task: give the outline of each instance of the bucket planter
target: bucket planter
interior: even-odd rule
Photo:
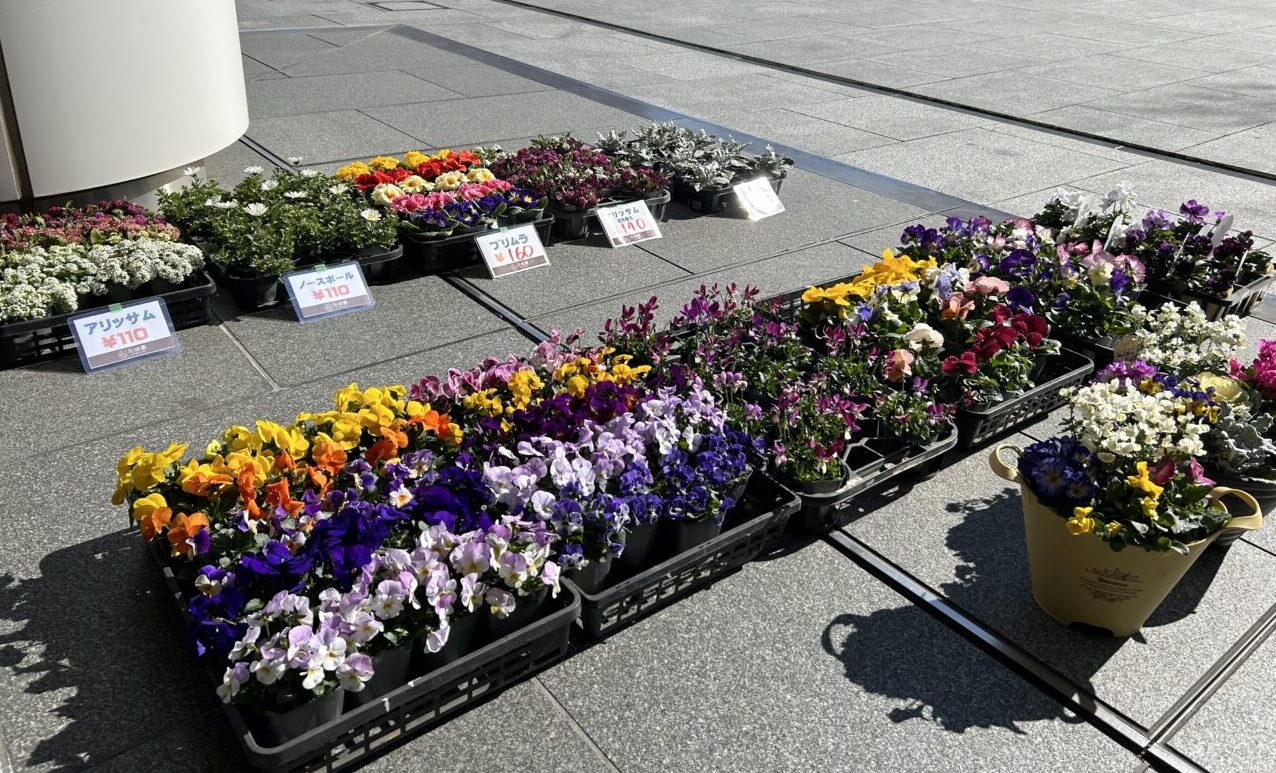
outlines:
[[[1229,476],[1218,473],[1211,473],[1210,477],[1214,478],[1219,486],[1243,491],[1253,497],[1257,502],[1259,511],[1266,516],[1276,515],[1276,482],[1267,481],[1240,476]],[[1249,530],[1228,524],[1213,542],[1213,547],[1226,547],[1232,545]],[[1230,497],[1223,501],[1229,512],[1236,516],[1242,517],[1246,514],[1246,504],[1238,498]]]
[[[262,710],[245,712],[254,738],[262,747],[280,747],[314,729],[337,720],[343,712],[343,690],[336,689],[293,708],[282,711]]]
[[[385,651],[372,658],[373,675],[364,685],[363,689],[357,692],[345,692],[346,710],[354,708],[379,699],[393,690],[408,682],[413,654],[411,645]]]
[[[1055,509],[1043,505],[1021,478],[1017,468],[1007,464],[1001,457],[1002,451],[1018,451],[1012,446],[1000,445],[991,452],[990,465],[997,476],[1020,485],[1032,593],[1039,607],[1062,624],[1080,623],[1106,629],[1118,638],[1135,635],[1209,545],[1223,533],[1222,528],[1206,538],[1187,545],[1187,555],[1171,551],[1155,552],[1132,546],[1117,552],[1093,535],[1074,536],[1067,530],[1066,521]],[[1210,492],[1213,507],[1224,508],[1223,497],[1235,497],[1243,503],[1247,513],[1230,521],[1228,528],[1247,532],[1263,525],[1258,503],[1248,493],[1218,486]]]

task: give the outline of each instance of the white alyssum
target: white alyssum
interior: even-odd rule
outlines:
[[[1191,411],[1179,412],[1185,401],[1166,389],[1150,395],[1131,385],[1114,380],[1093,384],[1065,392],[1071,403],[1071,415],[1067,423],[1069,430],[1088,448],[1108,463],[1117,458],[1155,462],[1167,456],[1182,458],[1204,455],[1203,437],[1210,427]]]
[[[1239,316],[1227,315],[1211,322],[1197,303],[1193,302],[1182,308],[1170,303],[1153,310],[1137,305],[1132,311],[1137,328],[1133,334],[1138,348],[1137,357],[1165,372],[1174,373],[1182,377],[1195,375],[1207,371],[1226,372],[1230,360],[1237,355],[1245,340],[1245,324]]]
[[[44,248],[38,247],[0,255],[0,321],[8,322],[38,318],[79,310],[78,296],[105,294],[112,286],[124,286],[133,289],[157,278],[178,284],[204,265],[203,255],[198,248],[185,244],[154,239],[122,239],[113,243],[94,245],[61,245]]]

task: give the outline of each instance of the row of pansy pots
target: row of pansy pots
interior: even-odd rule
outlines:
[[[763,465],[793,489],[809,492],[846,480],[846,459],[863,440],[884,437],[920,447],[953,430],[949,418],[961,407],[995,405],[1033,387],[1040,360],[1058,349],[1050,329],[1118,334],[1144,361],[1112,371],[1074,397],[1074,442],[1093,456],[1063,455],[1084,471],[1022,472],[1026,486],[1065,481],[1072,508],[1053,527],[1154,555],[1178,554],[1219,533],[1229,521],[1201,491],[1200,438],[1220,445],[1210,458],[1255,490],[1276,460],[1270,418],[1276,345],[1265,343],[1259,360],[1245,367],[1230,361],[1242,338],[1236,317],[1208,320],[1198,307],[1168,304],[1152,312],[1134,302],[1144,269],[1136,256],[1070,248],[1027,220],[998,224],[977,220],[906,229],[900,248],[845,281],[807,290],[788,316],[750,290],[702,288],[665,329],[656,329],[653,302],[626,309],[602,331],[603,348],[587,350],[554,339],[528,358],[485,362],[480,368],[404,388],[341,391],[334,411],[300,415],[294,424],[231,428],[196,458],[183,463],[184,445],[151,454],[136,448],[121,460],[118,502],[128,501],[145,538],[163,547],[182,590],[201,657],[219,672],[222,696],[260,709],[256,730],[268,743],[282,741],[282,717],[303,706],[308,727],[419,672],[439,665],[529,619],[558,590],[561,569],[586,592],[714,536],[752,470]],[[1165,401],[1165,427],[1088,423],[1092,391],[1113,385]],[[1172,446],[1107,445],[1131,432],[1175,438]],[[1119,471],[1142,497],[1110,502]],[[1058,489],[1032,489],[1058,508]]]

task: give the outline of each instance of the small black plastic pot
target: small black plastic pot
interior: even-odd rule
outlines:
[[[223,275],[223,284],[229,291],[237,307],[246,311],[253,311],[273,304],[279,299],[280,275],[265,275],[257,274],[251,275],[239,274],[233,269],[227,269]]]
[[[721,532],[722,521],[711,517],[693,521],[664,521],[669,543],[674,554],[682,553],[692,549],[714,538]]]
[[[390,248],[372,247],[360,249],[356,254],[356,258],[360,264],[365,278],[370,284],[384,284],[392,282],[400,278],[402,274],[401,267],[403,262],[404,246],[400,243]]]
[[[280,712],[268,710],[245,710],[254,737],[262,747],[275,747],[283,745],[311,730],[337,720],[343,711],[343,690],[338,689],[308,701],[292,709]]]
[[[614,559],[616,569],[632,572],[646,567],[652,552],[660,527],[660,523],[657,519],[650,522],[639,524],[629,531],[626,537],[624,550],[620,556]]]
[[[363,689],[357,692],[347,692],[345,696],[345,707],[349,710],[379,699],[393,690],[408,682],[410,674],[410,668],[413,656],[411,645],[385,651],[373,657],[373,675],[365,684]]]
[[[474,650],[480,631],[480,619],[489,613],[482,609],[478,612],[467,614],[451,621],[448,642],[437,652],[431,653],[425,650],[423,639],[415,641],[412,648],[414,654],[411,671],[416,674],[427,673],[457,660]]]
[[[502,620],[492,613],[485,615],[485,631],[488,641],[494,641],[512,633],[534,622],[540,616],[549,589],[543,588],[532,595],[517,598],[516,605],[514,611]]]
[[[573,570],[569,576],[578,588],[587,593],[594,593],[604,586],[606,579],[612,568],[612,558],[609,553],[605,558],[590,560],[588,565],[582,569]]]

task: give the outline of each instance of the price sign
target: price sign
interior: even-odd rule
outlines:
[[[477,235],[475,241],[493,279],[539,267],[550,265],[544,246],[534,225],[527,224],[516,227]]]
[[[619,247],[662,237],[655,219],[648,207],[646,201],[638,200],[596,210],[597,216],[613,248]]]
[[[371,308],[374,304],[358,262],[354,261],[329,266],[322,264],[307,269],[284,274],[285,283],[299,322],[304,324],[331,317]]]
[[[758,220],[784,212],[785,208],[767,178],[757,178],[732,186],[739,201],[744,208],[750,220]]]
[[[175,354],[180,350],[164,301],[159,297],[122,304],[112,304],[109,308],[96,310],[70,318],[69,322],[85,372],[94,372],[161,356]]]

